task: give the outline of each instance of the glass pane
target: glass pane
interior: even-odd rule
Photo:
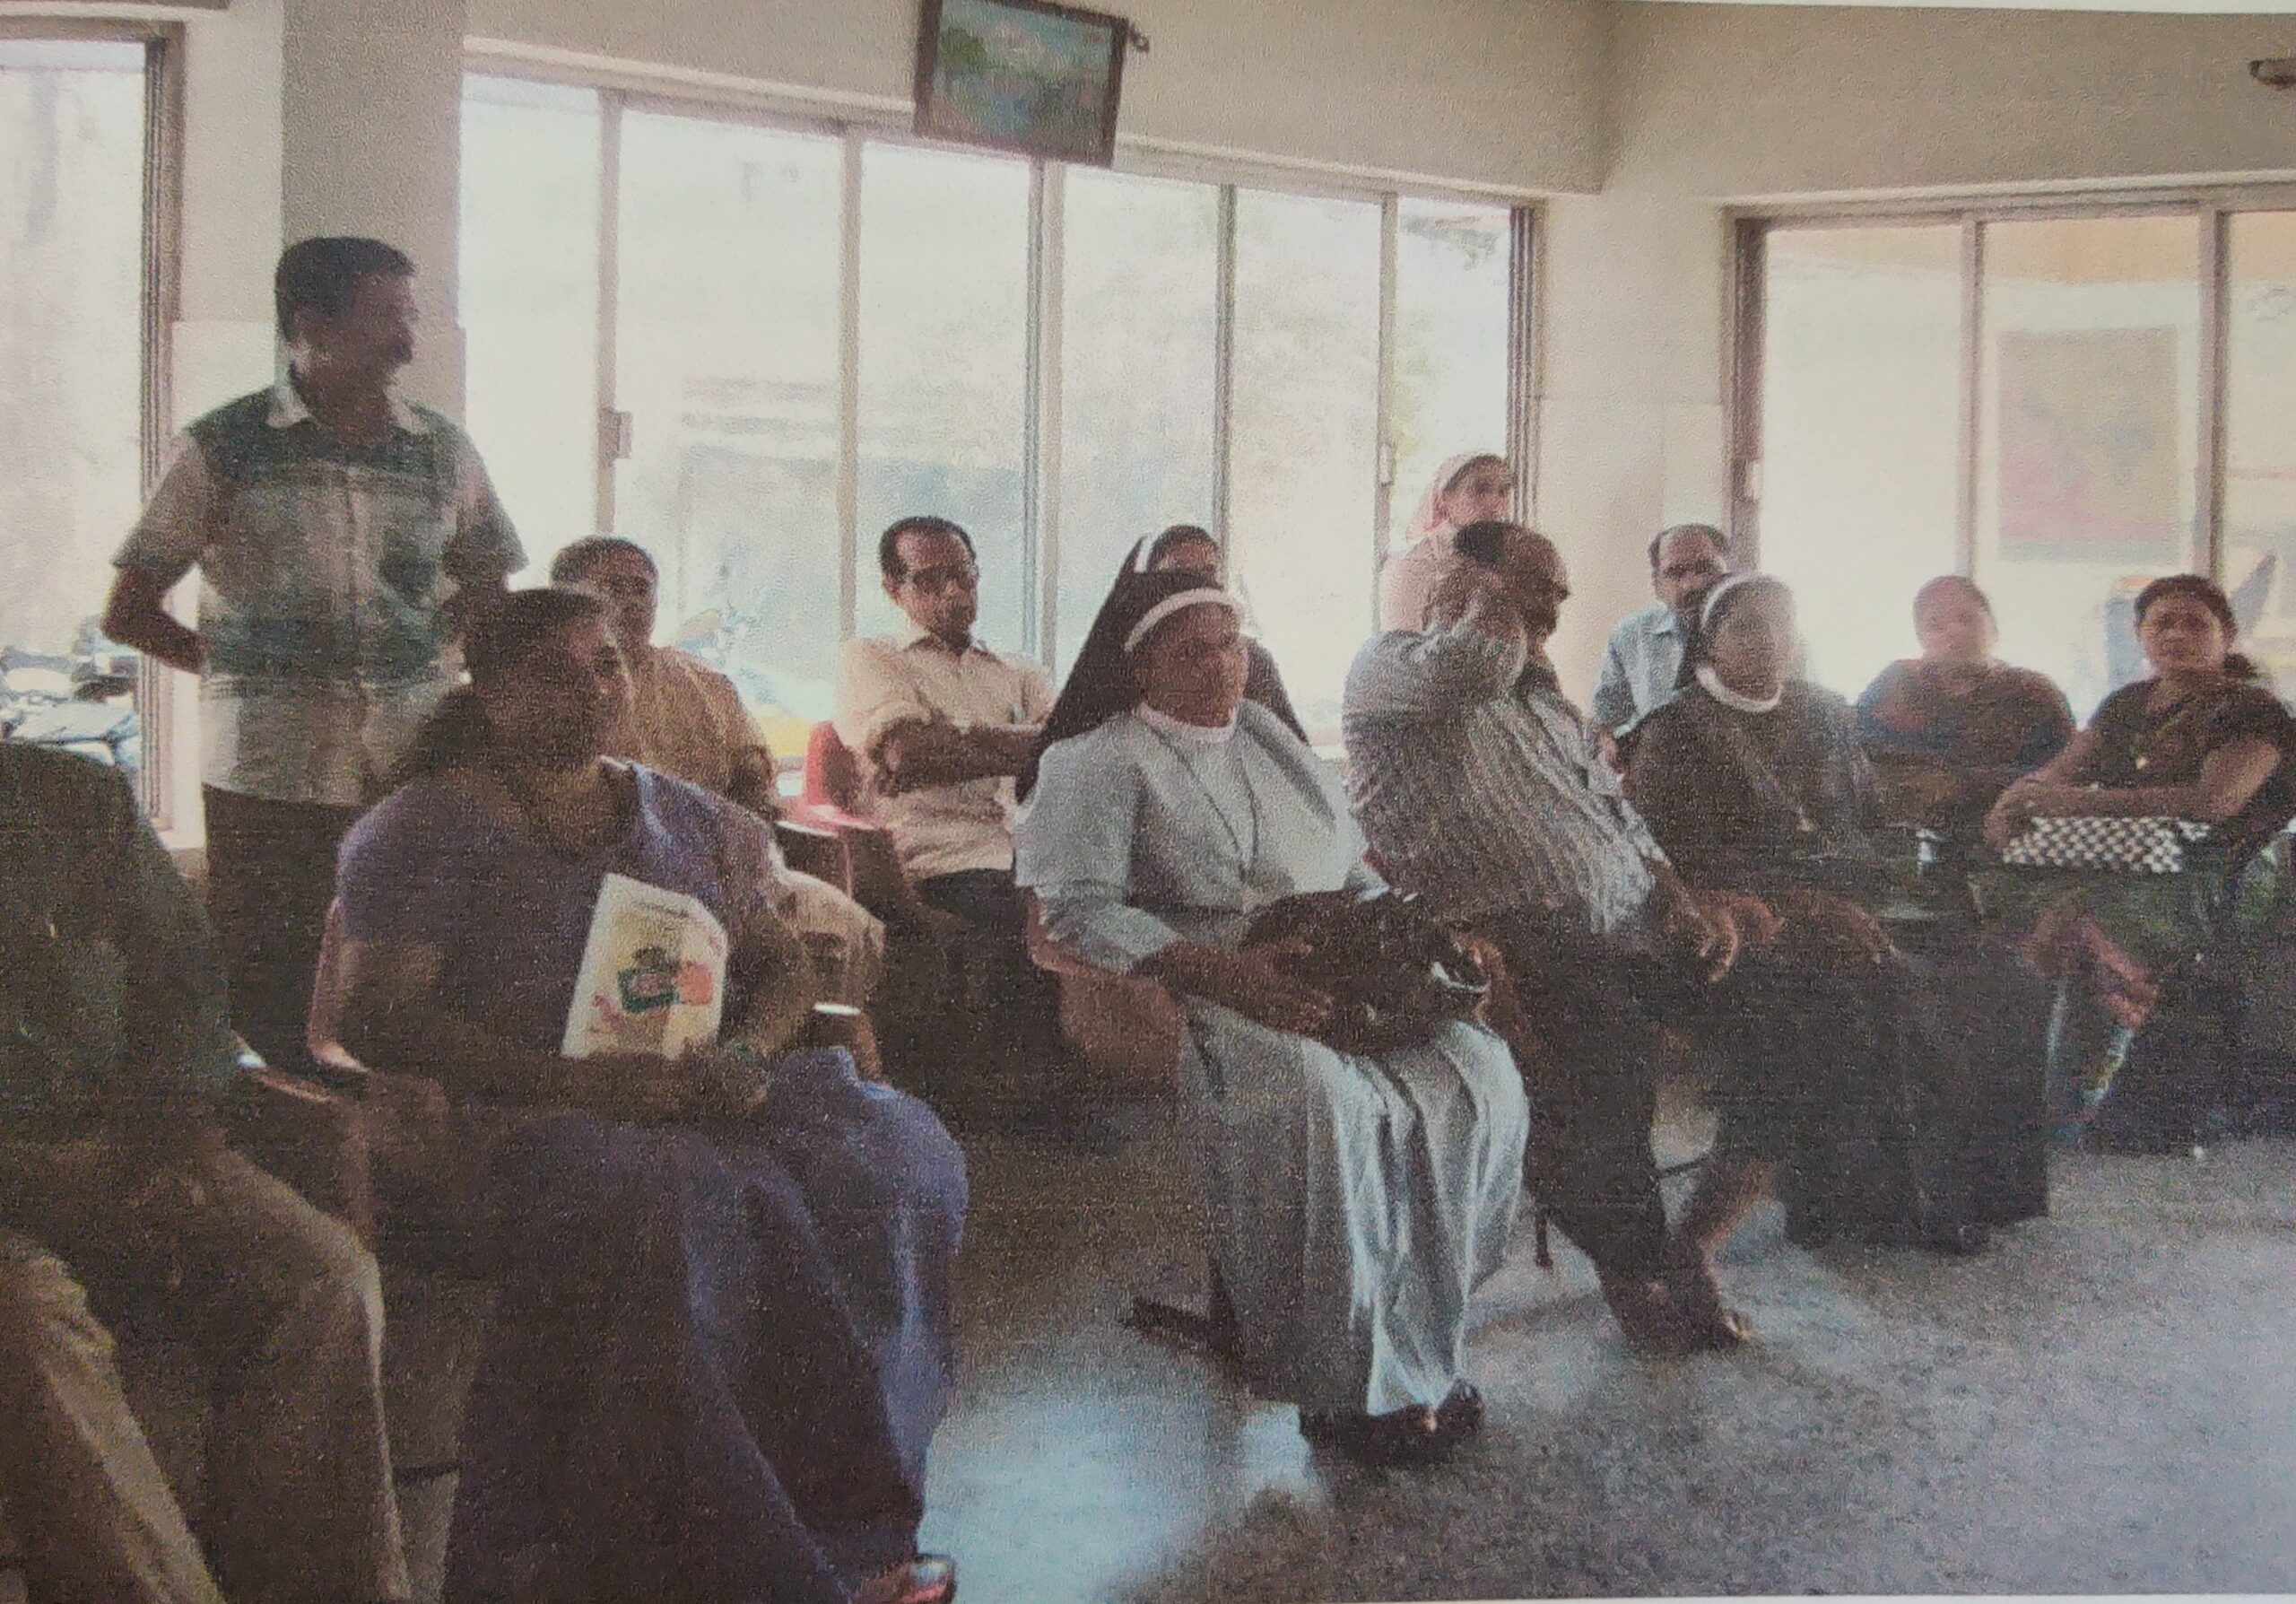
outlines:
[[[733,677],[764,721],[778,754],[802,753],[805,730],[831,711],[839,630],[841,545],[836,512],[842,147],[836,139],[672,116],[629,113],[622,121],[615,405],[632,415],[633,453],[616,468],[616,530],[644,544],[662,565],[662,637],[707,658]]]
[[[871,145],[863,158],[858,519],[862,546],[859,626],[865,635],[893,629],[900,616],[877,583],[875,545],[882,529],[900,516],[930,512],[954,519],[971,535],[982,570],[978,633],[999,651],[1023,652],[1031,639],[1023,545],[1030,175],[1025,162],[904,147]]]
[[[1396,475],[1390,509],[1389,547],[1400,547],[1419,497],[1448,457],[1470,450],[1508,455],[1509,286],[1512,275],[1511,215],[1506,208],[1405,199],[1400,203],[1396,259],[1396,309],[1392,437],[1396,450]]]
[[[0,648],[59,658],[91,648],[110,577],[109,558],[138,514],[142,484],[144,93],[143,49],[134,45],[0,42],[0,432],[8,467],[0,474]],[[6,691],[69,692],[69,665],[13,667]]]
[[[2055,677],[2083,718],[2109,691],[2142,675],[2130,602],[2146,579],[2193,565],[2200,353],[2198,222],[2190,215],[2022,221],[1986,225],[1976,574],[1989,593],[2000,622],[2003,656]]]
[[[466,347],[465,422],[539,576],[562,545],[596,532],[598,289],[601,117],[596,93],[509,80],[466,77],[462,112],[460,305]]]
[[[1231,532],[1237,580],[1311,735],[1335,735],[1344,672],[1372,626],[1381,221],[1376,205],[1244,191],[1238,196],[1231,465]]]
[[[2282,690],[2296,684],[2288,671],[2296,667],[2296,213],[2260,213],[2231,218],[2228,268],[2224,514],[2227,582],[2249,654],[2277,675]]]
[[[1073,659],[1125,554],[1135,540],[1180,521],[1210,527],[1213,519],[1219,194],[1213,187],[1128,178],[1076,169],[1066,174],[1057,653],[1063,672]]]
[[[1812,676],[1847,695],[1856,696],[1887,662],[1915,651],[1909,599],[1921,582],[1957,568],[1963,338],[1960,227],[1774,228],[1766,236],[1760,532],[1761,564],[1796,588]]]

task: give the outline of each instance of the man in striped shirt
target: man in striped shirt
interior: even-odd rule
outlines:
[[[1436,589],[1422,630],[1391,630],[1369,641],[1352,667],[1343,704],[1353,809],[1393,882],[1423,896],[1439,915],[1478,926],[1498,946],[1541,1041],[1515,1042],[1533,1090],[1532,1181],[1559,1228],[1594,1261],[1611,1307],[1637,1345],[1671,1352],[1736,1341],[1743,1327],[1720,1302],[1705,1242],[1743,1210],[1741,1170],[1726,1153],[1670,1240],[1649,1142],[1665,1021],[1709,1032],[1726,1015],[1709,997],[1737,958],[1742,918],[1757,936],[1768,912],[1684,887],[1601,759],[1581,713],[1562,693],[1544,651],[1569,590],[1563,562],[1552,543],[1516,525],[1485,522],[1460,531],[1456,545],[1466,561]],[[1715,1033],[1725,1053],[1752,1049],[1726,1028]]]

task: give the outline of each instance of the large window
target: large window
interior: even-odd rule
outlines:
[[[1512,214],[1502,208],[1406,197],[1400,205],[1396,244],[1393,409],[1389,429],[1395,460],[1389,513],[1389,546],[1399,545],[1420,496],[1447,458],[1464,450],[1509,453],[1509,390],[1514,373],[1509,347],[1510,286],[1514,277]]]
[[[718,662],[740,684],[785,756],[829,710],[839,642],[894,626],[874,562],[878,532],[897,516],[937,512],[964,525],[980,554],[982,639],[1066,668],[1132,542],[1178,521],[1208,526],[1230,541],[1238,582],[1318,733],[1335,733],[1341,676],[1367,631],[1383,519],[1396,527],[1436,461],[1458,449],[1509,450],[1519,279],[1518,216],[1502,206],[1372,193],[1311,196],[1191,178],[1109,173],[929,147],[863,129],[769,123],[601,91],[473,76],[466,81],[462,229],[471,428],[538,565],[573,537],[609,530],[642,542],[663,566],[662,633]]]
[[[1231,516],[1233,580],[1285,675],[1298,711],[1312,729],[1334,728],[1345,668],[1372,626],[1378,463],[1381,214],[1375,204],[1250,192],[1238,197]]]
[[[1218,444],[1213,397],[1219,373],[1220,203],[1215,188],[1078,170],[1068,174],[1065,193],[1057,593],[1057,660],[1065,671],[1124,556],[1138,538],[1176,523],[1214,525]]]
[[[135,518],[152,460],[154,370],[149,283],[156,258],[147,108],[160,50],[146,41],[98,38],[36,39],[0,26],[0,431],[9,466],[0,474],[0,722],[18,738],[52,740],[129,765],[137,756],[133,661],[101,640],[97,626],[110,580],[109,559]]]
[[[2225,571],[2245,619],[2250,654],[2276,672],[2283,690],[2296,690],[2296,212],[2244,214],[2231,219],[2228,246],[2226,378],[2222,525]]]
[[[475,438],[487,441],[489,469],[528,547],[547,551],[595,529],[597,519],[597,396],[600,225],[596,173],[602,137],[596,97],[549,86],[492,79],[474,82],[463,110],[462,214],[474,224],[465,231],[459,263],[460,312],[466,350],[465,424]]]
[[[902,146],[874,146],[864,156],[861,208],[860,345],[858,524],[866,544],[859,621],[864,633],[893,628],[899,616],[877,580],[874,537],[896,518],[917,512],[937,512],[963,525],[974,543],[981,572],[978,631],[1001,649],[1026,649],[1031,637],[1024,520],[1029,362],[1030,172],[1023,162]]]
[[[2199,374],[2199,229],[2191,217],[2061,219],[1992,224],[1986,230],[1979,382],[1976,570],[1994,602],[2006,650],[2055,679],[2083,711],[2141,672],[2129,601],[2147,578],[2205,564],[2194,527]]]
[[[660,563],[662,634],[719,664],[761,713],[778,750],[802,749],[801,727],[828,713],[839,614],[841,549],[836,489],[839,375],[842,144],[834,138],[632,110],[622,119],[613,405],[627,420],[627,453],[613,474],[613,527],[648,547]]]
[[[1741,394],[1738,419],[1739,533],[1756,536],[1761,562],[1807,592],[1804,614],[1817,676],[1854,695],[1888,659],[1915,649],[1908,610],[1913,588],[1934,573],[1970,571],[1990,594],[2001,628],[2003,657],[2052,676],[2082,714],[2145,670],[2134,631],[2133,597],[2152,577],[2180,571],[2213,571],[2231,594],[2250,642],[2269,663],[2296,660],[2296,617],[2282,571],[2296,527],[2296,449],[2288,446],[2295,339],[2283,304],[2296,299],[2296,213],[2235,211],[2199,203],[1874,222],[1750,223],[1744,244],[1761,298],[1740,350],[1760,388]]]
[[[1960,229],[1951,227],[1779,230],[1769,240],[1761,425],[1761,559],[1810,600],[1801,610],[1813,672],[1855,693],[1886,662],[1914,649],[1906,598],[1926,579],[1958,567],[1961,283]]]

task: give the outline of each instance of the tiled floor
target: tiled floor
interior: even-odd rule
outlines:
[[[2296,1272],[2296,1150],[2258,1143],[2209,1162],[2072,1160],[2058,1164],[2057,1213],[1968,1263],[1855,1249],[1805,1254],[1782,1243],[1772,1210],[1736,1247],[1728,1277],[1762,1336],[1744,1356],[1669,1365],[1638,1364],[1616,1341],[1582,1261],[1558,1242],[1556,1272],[1535,1269],[1526,1230],[1507,1268],[1479,1301],[1472,1365],[1492,1401],[1492,1425],[1462,1464],[1422,1479],[1375,1477],[1309,1458],[1291,1409],[1250,1399],[1205,1360],[1131,1333],[1118,1320],[1135,1287],[1192,1294],[1200,1277],[1182,1154],[1168,1123],[1147,1118],[1127,1152],[1105,1160],[1013,1141],[973,1142],[976,1204],[965,1266],[967,1372],[957,1409],[936,1440],[926,1543],[959,1556],[967,1600],[1021,1604],[1125,1600],[1492,1598],[1563,1592],[2284,1591],[2296,1586],[2296,1329],[2287,1290]]]
[[[975,1189],[963,1270],[965,1372],[956,1410],[935,1439],[925,1546],[958,1554],[965,1599],[1082,1604],[1119,1598],[1192,1551],[1270,1492],[1314,1506],[1326,1499],[1326,1469],[1309,1456],[1291,1407],[1259,1402],[1194,1351],[1129,1330],[1121,1322],[1135,1291],[1202,1306],[1201,1225],[1172,1120],[1153,1108],[1126,1117],[1134,1139],[1117,1157],[1089,1157],[1045,1143],[968,1138]],[[1527,1209],[1511,1263],[1482,1302],[1575,1347],[1605,1347],[1609,1334],[1590,1271],[1558,1238],[1553,1271],[1533,1265]],[[1661,1145],[1664,1157],[1696,1151],[1685,1136]]]

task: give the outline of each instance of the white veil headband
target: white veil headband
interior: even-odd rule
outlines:
[[[1220,606],[1240,618],[1240,607],[1237,598],[1226,590],[1213,587],[1200,587],[1178,592],[1157,603],[1148,610],[1129,632],[1123,643],[1123,649],[1127,655],[1134,651],[1159,624],[1178,612],[1193,606],[1208,605]]]
[[[1718,604],[1726,595],[1747,584],[1761,580],[1784,587],[1775,577],[1757,571],[1747,571],[1726,575],[1708,590],[1700,608],[1699,623],[1701,632],[1710,630]]]
[[[1485,458],[1504,462],[1496,452],[1472,451],[1457,454],[1448,458],[1438,467],[1433,479],[1420,501],[1404,536],[1403,549],[1412,546],[1445,526],[1436,504],[1463,471],[1471,464]]]

